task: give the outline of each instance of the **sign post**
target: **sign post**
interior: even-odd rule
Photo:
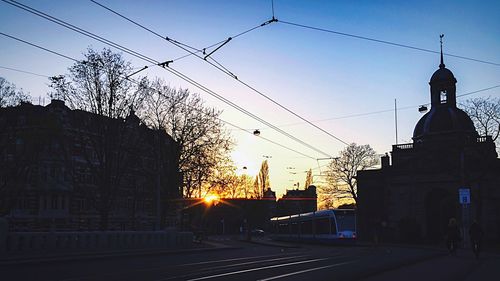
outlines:
[[[469,209],[470,203],[470,189],[465,187],[463,187],[458,189],[459,193],[459,203],[461,204],[462,208],[462,223],[463,243],[464,247],[467,246],[468,240],[468,235],[467,231],[470,221],[469,223],[470,217],[470,207]]]

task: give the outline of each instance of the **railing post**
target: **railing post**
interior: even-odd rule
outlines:
[[[7,252],[7,246],[8,228],[8,223],[6,219],[4,218],[0,218],[0,257],[2,257],[6,256]]]

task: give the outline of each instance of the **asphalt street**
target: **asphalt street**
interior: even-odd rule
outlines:
[[[369,281],[394,280],[497,280],[499,275],[500,256],[492,254],[484,255],[480,260],[476,260],[465,250],[459,251],[458,256],[448,256],[444,249],[432,248],[372,246],[339,247],[316,245],[299,245],[274,243],[262,237],[253,243],[218,237],[211,241],[212,248],[198,251],[186,251],[135,256],[120,256],[95,259],[67,260],[0,265],[1,280],[63,280],[67,281],[88,280],[237,280],[361,280]]]

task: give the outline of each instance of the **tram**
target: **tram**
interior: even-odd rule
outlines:
[[[328,243],[350,243],[356,241],[356,214],[354,209],[331,209],[320,211],[270,218],[271,230],[271,238],[277,240]]]

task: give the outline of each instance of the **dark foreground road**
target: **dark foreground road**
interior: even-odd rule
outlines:
[[[445,252],[440,249],[406,248],[398,247],[337,247],[313,245],[302,245],[298,247],[280,247],[285,245],[270,244],[266,245],[227,240],[217,242],[233,248],[216,249],[209,251],[186,252],[128,257],[108,257],[103,259],[68,261],[61,260],[54,262],[0,265],[0,280],[157,280],[309,280],[364,280],[368,281],[389,280],[427,280],[500,280],[500,256],[490,254],[477,261],[465,250],[458,253],[456,257],[447,256]]]

